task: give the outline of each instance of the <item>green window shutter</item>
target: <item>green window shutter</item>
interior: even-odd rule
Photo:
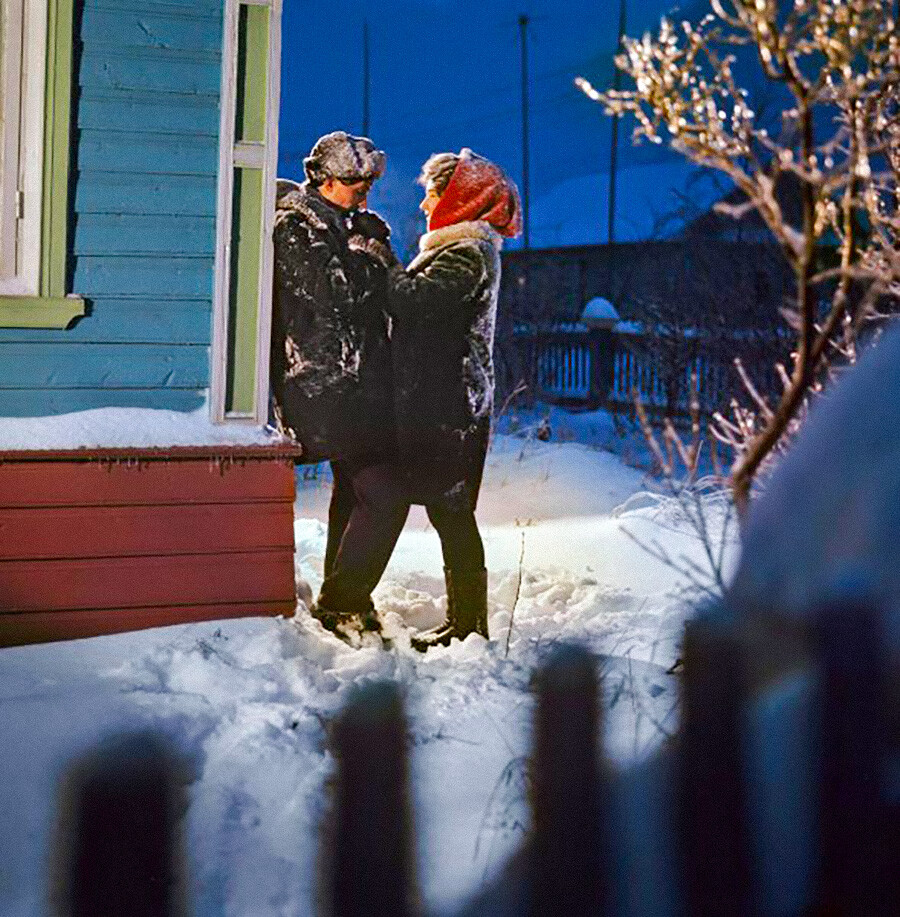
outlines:
[[[224,39],[216,281],[212,358],[211,408],[214,420],[265,421],[268,410],[268,362],[271,319],[272,229],[277,151],[278,73],[280,62],[280,0],[226,0]]]
[[[37,296],[0,296],[0,327],[45,328],[64,328],[76,317],[84,314],[85,308],[83,298],[66,294],[66,271],[68,248],[68,219],[71,148],[73,19],[74,0],[47,0],[46,64],[44,94],[43,172],[41,184],[40,260]]]

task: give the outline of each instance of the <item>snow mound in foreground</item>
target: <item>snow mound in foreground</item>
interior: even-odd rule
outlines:
[[[845,593],[868,595],[897,611],[895,639],[900,643],[900,393],[900,327],[896,327],[862,355],[858,364],[817,402],[797,442],[772,475],[764,495],[753,504],[742,557],[732,590],[733,606],[761,612],[779,610],[790,615],[803,615],[819,604],[841,599]]]

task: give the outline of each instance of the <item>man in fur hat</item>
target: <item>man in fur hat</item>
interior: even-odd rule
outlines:
[[[373,572],[377,583],[405,520],[407,505],[397,491],[389,461],[394,457],[396,437],[392,406],[391,357],[386,316],[387,268],[392,259],[387,223],[365,208],[370,186],[384,173],[385,155],[368,139],[337,131],[320,138],[304,162],[307,179],[302,185],[279,181],[274,234],[275,264],[271,373],[276,421],[281,430],[301,444],[308,463],[330,459],[334,480],[330,509],[323,586],[314,612],[329,629],[359,620],[365,627],[377,627],[370,596],[336,568],[341,539],[352,511],[371,516],[371,531],[383,534],[354,546],[353,568]]]

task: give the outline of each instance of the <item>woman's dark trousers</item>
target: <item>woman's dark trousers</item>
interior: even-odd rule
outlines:
[[[480,424],[468,447],[466,459],[457,461],[462,480],[445,493],[437,494],[425,501],[426,512],[440,539],[441,543],[445,570],[464,572],[484,569],[485,565],[485,554],[475,515],[489,445],[490,427],[489,420],[485,419]]]
[[[456,487],[427,501],[424,507],[440,538],[443,554],[448,606],[446,621],[437,627],[411,638],[411,645],[422,652],[435,645],[447,645],[454,637],[463,639],[472,631],[488,639],[487,604],[487,577],[483,544],[475,517],[475,510],[479,494],[487,448],[488,437],[486,428],[482,436],[481,450],[474,452],[462,487]]]

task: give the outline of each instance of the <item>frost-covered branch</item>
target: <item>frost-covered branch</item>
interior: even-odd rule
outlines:
[[[900,45],[891,0],[711,0],[711,11],[699,23],[662,21],[657,34],[626,39],[616,63],[633,81],[633,88],[601,92],[580,77],[576,84],[611,115],[631,114],[636,120],[635,139],[669,144],[697,164],[718,169],[732,181],[744,199],[720,204],[718,210],[738,219],[755,212],[776,239],[794,274],[794,292],[783,313],[795,337],[791,365],[777,370],[783,383],[779,399],[770,404],[739,366],[749,404],[732,403],[730,419],[720,412],[713,419],[714,437],[733,451],[730,481],[740,513],[745,513],[755,479],[771,455],[784,446],[802,420],[809,400],[829,379],[832,362],[854,353],[853,342],[864,322],[890,299],[900,297],[900,197],[897,192],[900,164]],[[735,74],[755,65],[781,101],[778,120],[757,111]]]

